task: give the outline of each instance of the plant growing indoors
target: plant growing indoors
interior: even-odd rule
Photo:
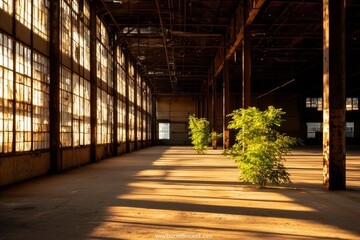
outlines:
[[[236,137],[236,143],[230,148],[230,157],[234,159],[240,172],[239,180],[255,184],[261,188],[264,188],[268,182],[277,185],[291,182],[288,172],[284,165],[284,155],[290,153],[291,147],[299,141],[296,138],[290,137],[275,130],[276,127],[280,126],[283,121],[281,117],[285,112],[270,105],[267,110],[261,111],[254,107],[235,110],[231,115],[232,119],[229,124],[228,128],[238,130]]]
[[[204,154],[207,149],[211,139],[210,129],[209,125],[209,121],[204,118],[198,118],[193,115],[190,115],[188,120],[189,120],[189,130],[190,139],[192,140],[193,148],[193,149],[197,151],[198,154]]]

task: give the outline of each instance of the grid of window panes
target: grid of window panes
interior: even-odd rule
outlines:
[[[61,12],[60,16],[61,20],[61,50],[62,52],[70,57],[71,55],[71,30],[72,32],[71,25],[71,13],[70,0],[62,0],[61,3]]]
[[[113,69],[112,55],[110,43],[109,38],[109,33],[104,24],[97,16],[96,21],[96,35],[97,39],[96,43],[97,73],[98,82],[97,97],[97,144],[107,144],[112,142],[113,126],[113,98],[112,94],[113,81],[112,77]]]
[[[91,132],[90,123],[90,82],[76,74],[73,74],[72,84],[73,86],[72,90],[73,90],[73,133],[73,146],[86,145],[90,144],[90,136]]]
[[[113,123],[113,97],[105,91],[100,89],[98,89],[97,96],[97,142],[98,144],[102,144],[111,143],[112,141],[113,127],[112,129]]]
[[[359,105],[358,98],[346,98],[346,110],[349,111],[359,110]]]
[[[132,64],[133,63],[129,63],[129,90],[128,88],[129,96],[129,139],[130,141],[134,141],[135,139],[135,107],[136,109],[135,102],[135,83],[134,76],[135,78],[134,68]]]
[[[118,137],[117,135],[118,142],[125,142],[126,140],[126,105],[125,101],[126,93],[126,82],[125,61],[125,56],[120,47],[117,47],[117,60],[116,58],[117,64],[116,63],[117,69],[117,88],[118,102],[117,107],[118,117],[117,115],[118,121],[117,129],[118,131]]]
[[[14,93],[13,91],[14,87],[13,70],[14,66],[13,61],[13,40],[5,35],[0,33],[0,80],[1,78],[0,87],[0,153],[7,153],[12,151],[13,145],[13,119],[14,97]]]
[[[98,79],[99,79],[105,83],[110,87],[113,87],[112,74],[113,67],[112,66],[112,57],[111,48],[109,44],[109,34],[103,22],[97,17],[96,22],[97,42],[97,51],[96,55],[97,57],[97,75]]]
[[[148,132],[147,134],[148,140],[151,140],[152,136],[152,130],[151,132],[152,126],[152,119],[151,121],[152,113],[152,94],[151,94],[149,86],[148,85],[147,91],[148,95],[147,93],[148,98],[147,102],[148,108]]]
[[[60,121],[60,140],[63,147],[72,146],[72,76],[71,71],[63,67],[61,69],[60,92],[60,116],[61,114]]]
[[[27,151],[31,150],[31,113],[32,109],[31,101],[32,103],[31,88],[31,50],[19,43],[16,43],[16,94],[15,92],[16,100],[16,113],[15,120],[16,142],[16,151]]]
[[[13,0],[0,0],[0,9],[4,10],[6,12],[11,15],[12,15],[13,11]]]
[[[26,0],[17,0],[16,3],[16,19],[26,27],[30,29],[31,27],[32,15],[31,17],[32,7],[32,1]]]
[[[49,97],[50,91],[49,86],[50,82],[49,73],[49,60],[45,57],[35,52],[33,54],[33,150],[49,148],[50,141],[49,124]]]
[[[41,37],[46,40],[50,39],[49,38],[49,1],[47,0],[33,0],[33,32]]]
[[[125,142],[126,140],[126,105],[124,101],[120,100],[118,100],[118,141],[121,142]]]
[[[147,113],[147,94],[146,89],[147,91],[147,86],[146,81],[143,81],[142,86],[142,120],[142,140],[146,140],[146,131]]]
[[[322,99],[321,97],[317,98],[308,98],[310,97],[306,98],[306,108],[315,108],[319,111],[322,111],[322,105],[323,107]]]
[[[85,70],[90,70],[90,6],[87,0],[83,0],[83,24],[81,21],[82,27],[80,27],[80,33],[82,30],[82,34],[80,34],[80,65],[84,66]]]
[[[71,24],[72,32],[71,30],[72,36],[71,35],[72,40],[72,58],[75,63],[80,64],[80,28],[79,15],[78,17],[79,11],[79,5],[78,0],[72,0],[71,22]]]
[[[307,129],[307,138],[315,138],[317,133],[322,132],[322,123],[320,122],[308,122],[306,123]]]
[[[141,77],[139,73],[136,76],[136,106],[135,108],[137,112],[136,113],[136,127],[137,125],[136,139],[140,141],[141,139],[141,133],[142,129],[141,120],[142,116],[141,107],[142,102],[141,99]]]

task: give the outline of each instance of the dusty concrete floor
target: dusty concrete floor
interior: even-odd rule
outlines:
[[[281,187],[274,187],[262,190],[237,182],[238,173],[233,161],[219,155],[222,150],[209,150],[207,155],[198,155],[189,147],[153,147],[140,151],[109,159],[55,176],[48,176],[29,181],[0,191],[0,239],[154,239],[337,239],[360,239],[360,152],[350,152],[347,161],[347,191],[327,192],[322,190],[322,160],[320,151],[307,149],[297,150],[289,157],[287,162],[294,184]]]

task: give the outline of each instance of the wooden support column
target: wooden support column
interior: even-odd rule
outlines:
[[[118,45],[116,40],[114,36],[113,57],[113,105],[114,109],[113,128],[113,155],[116,156],[118,155],[118,95],[117,88],[118,84],[117,77],[117,51]]]
[[[245,26],[243,31],[244,35],[242,39],[242,108],[248,108],[251,104],[251,57],[250,34],[250,30],[248,26]]]
[[[205,104],[205,118],[208,119],[209,119],[209,87],[206,83],[206,89]]]
[[[134,82],[134,101],[133,105],[134,109],[134,150],[138,150],[138,113],[138,101],[137,97],[138,87],[138,69],[136,65],[135,64]]]
[[[229,62],[226,60],[224,60],[223,77],[223,148],[225,149],[229,149],[229,131],[228,129],[229,117],[226,116],[230,113],[230,104],[229,81]]]
[[[216,106],[217,86],[216,77],[215,79],[212,75],[211,78],[213,78],[211,82],[212,82],[212,92],[211,105],[212,119],[211,124],[212,132],[216,132]],[[217,141],[216,139],[212,141],[212,145],[213,149],[216,149],[217,147]]]
[[[90,73],[91,89],[90,104],[91,112],[90,110],[91,126],[91,141],[90,158],[91,162],[97,162],[97,155],[96,157],[97,150],[97,81],[96,50],[96,9],[94,3],[91,3],[90,8],[91,6],[90,13]]]
[[[50,2],[50,79],[51,77],[50,86],[50,173],[56,173],[62,170],[61,148],[60,137],[60,0],[54,0]]]
[[[339,0],[335,1],[327,0],[323,0],[323,59],[323,149],[323,182],[325,190],[340,190],[346,188],[346,155],[345,132],[345,77],[345,0]]]
[[[152,103],[152,107],[151,112],[152,110],[151,123],[151,128],[152,134],[151,139],[152,141],[152,145],[154,145],[156,144],[157,132],[157,118],[156,111],[157,113],[156,104],[156,96],[153,92],[152,96],[152,100],[151,98]]]
[[[126,109],[125,107],[126,117],[125,123],[126,133],[126,152],[130,152],[130,143],[129,134],[130,130],[129,121],[129,114],[130,110],[129,101],[129,83],[130,79],[129,74],[129,65],[128,55],[125,59],[125,68],[126,74],[125,72],[126,77],[125,82],[125,103]]]

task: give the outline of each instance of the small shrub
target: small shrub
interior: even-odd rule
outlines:
[[[211,140],[211,137],[209,123],[205,118],[197,118],[193,115],[190,115],[188,121],[189,119],[189,133],[190,137],[188,137],[192,140],[193,148],[193,149],[197,151],[198,154],[204,154],[206,151]]]
[[[229,154],[232,159],[234,159],[240,172],[239,180],[249,182],[257,185],[261,188],[265,187],[268,182],[277,185],[291,182],[289,174],[283,163],[284,161],[284,155],[290,153],[291,147],[297,143],[297,139],[278,132],[273,128],[280,126],[283,121],[281,117],[285,112],[270,105],[267,110],[261,111],[254,107],[235,110],[231,115],[232,119],[229,124],[228,128],[238,130],[236,137],[236,142],[231,148]]]

